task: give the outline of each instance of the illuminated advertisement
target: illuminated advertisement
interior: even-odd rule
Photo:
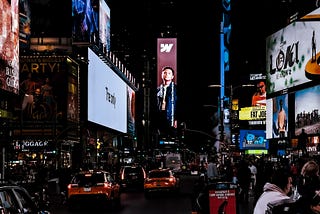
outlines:
[[[88,65],[88,120],[91,122],[125,133],[127,133],[127,117],[128,113],[127,107],[128,105],[127,100],[127,96],[128,92],[126,83],[106,64],[90,49],[88,47],[88,59],[90,63]]]
[[[267,99],[267,119],[266,123],[267,139],[276,138],[284,138],[288,136],[288,122],[289,124],[288,117],[288,96],[286,93],[285,95],[281,95],[273,98],[271,99]]]
[[[71,81],[71,79],[75,79],[77,77],[71,77],[70,72],[74,73],[73,75],[77,76],[77,64],[69,58],[64,56],[20,56],[20,89],[21,95],[17,108],[22,109],[22,116],[24,121],[42,121],[66,119],[66,111],[68,104],[67,105],[66,93],[69,100],[72,93],[75,105],[77,109],[78,98],[74,95],[78,92],[77,88],[78,86],[77,81]],[[76,120],[78,117],[74,115],[73,119]],[[77,115],[77,110],[73,113]],[[68,112],[70,109],[68,106]]]
[[[266,138],[266,134],[265,130],[240,130],[240,141],[239,148],[242,149],[268,149],[268,141]]]
[[[264,149],[247,149],[249,150],[245,150],[245,154],[250,155],[263,155],[268,154],[268,150]]]
[[[307,134],[316,134],[320,133],[320,118],[319,114],[320,102],[320,86],[319,85],[312,87],[308,88],[298,91],[295,92],[295,135],[298,136],[301,132],[303,128]]]
[[[131,136],[135,135],[135,113],[136,115],[135,107],[135,103],[136,99],[135,92],[133,89],[128,86],[127,87],[127,101],[128,107],[127,105],[128,118],[128,122],[127,133],[133,135]]]
[[[98,43],[99,33],[99,9],[98,11],[99,6],[96,1],[92,0],[73,0],[72,3],[72,19],[73,23],[72,32],[72,38],[74,43]]]
[[[177,60],[177,43],[176,38],[158,38],[157,43],[157,79],[157,88],[156,92],[157,104],[158,121],[156,121],[157,127],[160,133],[160,134],[171,135],[175,135],[178,122],[177,121],[177,72],[176,68]]]
[[[239,120],[265,120],[266,118],[266,107],[264,106],[260,106],[262,107],[249,107],[241,108],[239,112]]]
[[[31,34],[31,12],[30,7],[29,0],[19,0],[19,30],[20,50],[29,47],[29,42]]]
[[[79,121],[79,91],[78,86],[79,86],[78,82],[79,66],[76,64],[72,65],[74,66],[69,66],[68,84],[68,88],[67,113],[67,119],[70,121],[75,122]]]
[[[18,4],[19,0],[13,0],[9,1],[5,0],[0,0],[0,8],[1,12],[0,21],[0,27],[1,31],[0,36],[0,89],[17,94],[19,93],[19,21]]]
[[[223,213],[233,213],[237,210],[236,203],[236,186],[233,184],[220,182],[216,182],[212,187],[210,185],[209,196],[209,200],[210,214]]]
[[[293,23],[266,38],[266,60],[267,82],[267,95],[276,92],[308,82],[312,80],[320,80],[320,68],[319,64],[320,48],[320,43],[315,40],[320,36],[319,21],[310,21],[302,19]]]
[[[161,75],[163,67],[168,66],[172,67],[175,71],[175,75],[174,82],[177,83],[177,39],[175,38],[158,38],[157,43],[157,74],[158,72],[157,78],[157,82],[159,86],[162,82],[162,78]]]
[[[110,9],[106,3],[105,0],[100,0],[99,3],[99,11],[100,9],[99,16],[99,36],[100,42],[103,47],[104,50],[106,51],[110,51]]]

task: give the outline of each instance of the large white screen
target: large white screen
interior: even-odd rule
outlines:
[[[125,133],[127,132],[127,88],[125,83],[119,76],[115,74],[113,70],[108,66],[90,49],[88,49],[88,57],[89,61],[88,72],[88,120],[92,122],[96,123],[115,130]]]

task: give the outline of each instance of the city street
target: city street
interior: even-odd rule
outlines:
[[[100,213],[123,214],[148,214],[152,213],[157,214],[169,214],[173,213],[178,214],[192,214],[192,197],[193,183],[196,177],[190,176],[186,176],[181,180],[182,182],[179,195],[162,194],[158,194],[149,199],[145,199],[143,191],[137,191],[134,189],[127,192],[122,193],[121,198],[121,208],[118,210],[114,210],[112,209],[103,211],[98,209],[98,207],[94,204],[84,204],[82,208],[76,211],[72,212],[68,211],[66,205],[59,209],[53,210],[52,213],[57,214],[66,214],[73,213],[77,214],[90,213]],[[233,214],[252,214],[253,205],[252,203],[253,199],[251,196],[249,199],[249,203],[238,203],[237,201],[238,212],[235,210]]]

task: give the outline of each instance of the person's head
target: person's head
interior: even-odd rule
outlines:
[[[283,104],[283,100],[281,99],[280,98],[279,103],[279,104],[281,108]]]
[[[310,177],[319,176],[319,165],[313,160],[309,160],[311,161],[307,161],[303,166],[301,170],[301,175],[305,177]]]
[[[304,127],[302,130],[302,133],[306,132],[305,131]]]
[[[270,182],[275,185],[282,189],[285,194],[290,195],[292,190],[292,176],[289,171],[284,169],[285,168],[279,168],[275,170],[272,175],[271,178]]]
[[[162,73],[162,77],[161,75],[164,84],[166,85],[171,83],[173,81],[174,75],[174,71],[172,67],[166,66],[164,68],[163,66]]]
[[[265,83],[262,81],[261,81],[257,84],[257,88],[260,93],[264,93],[266,91],[265,88]]]

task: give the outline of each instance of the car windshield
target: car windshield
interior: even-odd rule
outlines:
[[[92,173],[94,174],[89,173],[87,174],[79,174],[75,176],[72,182],[72,183],[79,184],[79,186],[90,185],[96,185],[98,183],[103,183],[105,181],[103,173]]]
[[[168,171],[152,171],[154,172],[150,172],[149,177],[150,178],[161,178],[170,177],[170,172]]]
[[[127,168],[126,168],[124,172],[126,173],[124,174],[142,174],[143,172],[143,170],[139,167],[129,167]]]

